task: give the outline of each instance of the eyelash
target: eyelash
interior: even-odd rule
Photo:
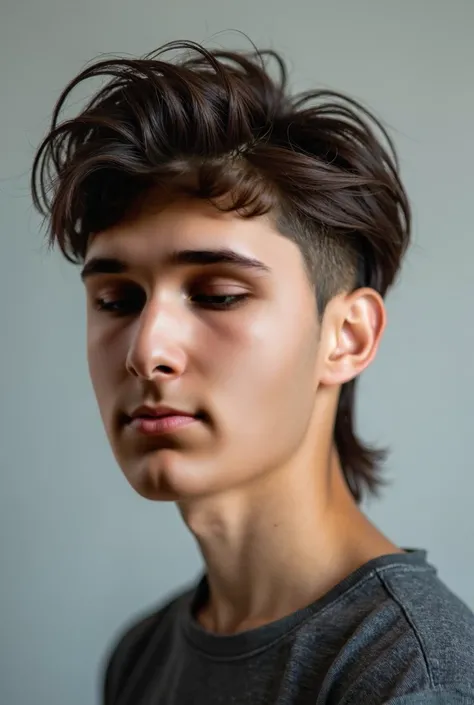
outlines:
[[[238,294],[204,295],[189,296],[188,300],[204,309],[220,311],[225,311],[236,308],[244,303],[249,297],[248,293]],[[117,316],[126,316],[131,314],[141,307],[141,304],[135,304],[125,299],[107,300],[108,299],[98,297],[95,301],[95,308],[99,311],[111,314]]]
[[[235,308],[245,302],[249,298],[249,294],[244,293],[242,294],[232,294],[210,295],[197,295],[193,297],[189,297],[189,300],[204,308],[207,308],[217,310],[226,310]],[[196,299],[201,300],[201,303],[197,302]]]

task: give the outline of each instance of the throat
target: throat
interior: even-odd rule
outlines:
[[[197,513],[190,519],[206,565],[207,592],[196,606],[195,617],[203,628],[216,634],[229,635],[257,628],[288,616],[320,599],[332,588],[371,559],[401,550],[372,525],[352,499],[349,491],[343,491],[343,497],[329,505],[316,502],[301,501],[296,512],[294,499],[288,505],[280,498],[273,500],[272,495],[267,495],[264,502],[250,503],[241,497],[228,497],[216,502],[198,517]]]

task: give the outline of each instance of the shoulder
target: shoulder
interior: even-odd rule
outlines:
[[[339,616],[350,625],[346,640],[330,670],[326,684],[326,693],[336,697],[334,701],[343,704],[363,702],[369,705],[388,703],[395,705],[443,705],[448,702],[474,705],[474,614],[438,577],[435,569],[424,561],[410,562],[394,559],[375,566],[360,584],[343,597],[339,604]]]
[[[467,683],[474,689],[474,613],[438,577],[435,570],[426,562],[424,565],[407,568],[402,566],[389,570],[377,571],[378,578],[398,611],[400,621],[404,623],[406,631],[411,634],[418,647],[419,658],[423,660],[428,678],[433,686],[442,687],[448,683]]]
[[[178,594],[154,611],[135,620],[121,631],[106,655],[104,662],[103,691],[103,701],[105,705],[114,705],[118,693],[121,693],[126,684],[133,683],[134,677],[146,667],[152,653],[154,655],[161,650],[165,653],[168,647],[182,607],[192,593],[188,591]]]

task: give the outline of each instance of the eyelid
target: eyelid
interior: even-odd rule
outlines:
[[[248,290],[249,284],[231,277],[222,276],[205,276],[199,277],[193,280],[190,285],[190,288],[201,287],[208,287],[213,289],[217,288],[222,289],[230,289],[234,288],[240,290]]]
[[[213,275],[207,273],[184,283],[182,292],[186,297],[199,294],[211,296],[215,295],[242,296],[251,293],[251,287],[248,283],[237,280],[232,276],[226,276],[225,274]],[[99,276],[86,283],[89,297],[95,302],[99,299],[110,300],[148,297],[140,283],[121,277],[106,275],[103,277]]]
[[[213,293],[234,294],[241,294],[248,293],[248,288],[241,285],[231,284],[207,285],[204,284],[196,287],[192,287],[193,290],[197,289],[201,289],[205,291],[209,291]]]
[[[86,282],[86,287],[92,294],[97,296],[106,293],[110,293],[114,295],[126,293],[125,294],[143,291],[143,287],[138,282],[115,275],[99,275]]]
[[[104,282],[96,281],[93,286],[87,288],[88,299],[96,306],[100,301],[107,305],[119,302],[132,307],[142,307],[146,299],[146,294],[142,287],[133,282],[123,280],[119,281],[116,280]]]

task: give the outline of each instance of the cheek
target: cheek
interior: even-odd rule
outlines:
[[[207,348],[216,350],[213,360],[220,384],[215,387],[218,394],[220,388],[227,393],[227,403],[232,404],[232,409],[240,414],[242,419],[252,416],[253,422],[262,423],[254,417],[269,418],[288,413],[288,409],[300,406],[303,414],[307,411],[304,401],[305,396],[312,403],[316,381],[317,343],[317,327],[314,319],[309,316],[295,318],[293,310],[286,317],[281,310],[278,315],[262,317],[235,330],[233,335],[227,339],[223,349],[218,345]]]
[[[119,336],[116,332],[99,327],[92,322],[88,321],[87,334],[87,356],[89,372],[94,390],[100,405],[109,388],[114,388],[125,369],[126,349],[124,342],[124,336]]]
[[[216,410],[226,454],[225,462],[243,479],[252,477],[272,468],[284,466],[298,450],[303,443],[313,418],[317,377],[315,372],[317,364],[316,344],[301,331],[286,329],[288,334],[275,333],[253,339],[250,345],[237,350],[229,366],[226,380],[216,387]]]

